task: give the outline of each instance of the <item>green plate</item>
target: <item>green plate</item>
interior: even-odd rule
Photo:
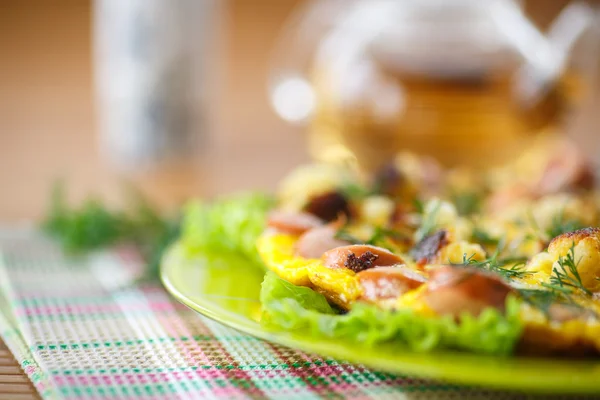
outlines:
[[[307,335],[268,331],[259,324],[260,310],[259,295],[263,274],[244,259],[228,255],[227,260],[215,258],[186,259],[180,247],[175,245],[167,253],[162,266],[161,275],[165,287],[176,299],[197,312],[242,332],[283,345],[330,357],[363,364],[372,368],[395,373],[443,380],[455,383],[477,385],[506,389],[518,389],[549,393],[600,393],[600,362],[517,357],[511,358],[501,358],[454,352],[419,353],[408,351],[400,353],[384,346],[357,350],[356,344],[342,343],[338,341],[316,340]]]

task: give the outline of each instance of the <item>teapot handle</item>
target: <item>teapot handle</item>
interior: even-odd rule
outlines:
[[[537,51],[526,56],[527,62],[517,75],[516,85],[517,97],[523,106],[528,108],[536,105],[544,96],[546,92],[555,85],[564,72],[571,58],[574,46],[584,34],[594,27],[594,23],[598,18],[594,8],[583,2],[577,1],[569,4],[559,15],[552,24],[545,37],[537,31],[540,36],[537,41]]]

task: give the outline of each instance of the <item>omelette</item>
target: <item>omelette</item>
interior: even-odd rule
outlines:
[[[376,175],[366,177],[351,168],[328,165],[310,165],[296,169],[283,180],[278,193],[278,206],[268,214],[265,230],[255,243],[262,261],[277,276],[294,285],[309,288],[320,294],[343,315],[358,304],[369,304],[384,310],[409,310],[425,318],[455,318],[467,314],[476,317],[490,309],[503,313],[509,297],[518,299],[520,320],[523,328],[516,350],[523,354],[577,356],[598,356],[600,350],[600,192],[596,190],[593,169],[571,144],[559,141],[524,157],[511,164],[483,172],[463,169],[445,170],[429,159],[411,154],[400,154]]]

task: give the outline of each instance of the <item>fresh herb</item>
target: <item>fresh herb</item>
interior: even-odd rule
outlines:
[[[592,292],[586,288],[583,284],[580,276],[577,267],[581,259],[575,261],[575,254],[574,250],[575,246],[574,241],[566,256],[561,256],[557,261],[558,266],[553,268],[550,280],[550,285],[554,287],[554,289],[571,291],[581,291],[591,297]]]
[[[78,253],[100,249],[123,243],[133,244],[139,248],[142,255],[148,263],[148,275],[157,276],[159,260],[165,248],[179,235],[179,218],[168,219],[158,213],[142,195],[131,189],[132,207],[129,212],[109,210],[99,199],[88,199],[78,208],[71,208],[67,203],[63,183],[57,183],[53,189],[51,204],[48,215],[42,225],[43,230],[59,241],[65,250],[72,253]]]
[[[569,288],[553,284],[543,284],[545,289],[535,289],[515,288],[523,300],[532,306],[540,310],[545,314],[548,315],[550,308],[553,304],[558,304],[578,308],[583,308],[572,299],[573,291]],[[522,278],[530,273],[523,268],[525,260],[514,258],[497,259],[497,252],[490,258],[483,261],[479,261],[473,260],[473,256],[469,257],[463,255],[463,265],[474,266],[484,268],[489,271],[496,273],[509,280],[513,279]],[[509,267],[505,265],[515,263]]]
[[[64,248],[69,251],[90,250],[115,244],[129,229],[129,225],[124,225],[122,215],[108,210],[96,199],[89,199],[77,210],[70,209],[67,204],[63,183],[59,182],[53,188],[51,198],[51,204],[48,215],[43,224],[43,229],[52,235],[59,238]]]
[[[463,254],[462,264],[453,264],[451,265],[466,266],[472,266],[485,269],[489,271],[497,274],[508,280],[520,279],[530,274],[531,273],[524,269],[526,258],[499,258],[499,248],[490,258],[480,261],[473,259],[474,255],[467,257],[467,255]]]
[[[451,194],[450,199],[455,206],[459,214],[463,216],[468,216],[476,213],[481,210],[482,201],[482,197],[479,193],[471,192],[460,192]]]
[[[430,212],[424,213],[421,224],[415,234],[416,241],[418,242],[427,236],[431,235],[434,231],[436,227],[437,216],[439,212],[441,205],[441,201],[435,200],[433,207]]]

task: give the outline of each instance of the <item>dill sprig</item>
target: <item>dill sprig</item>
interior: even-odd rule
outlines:
[[[557,261],[558,266],[553,268],[550,278],[550,284],[543,285],[555,290],[572,292],[575,291],[581,291],[591,297],[592,292],[586,288],[583,284],[579,273],[577,267],[581,259],[575,261],[574,241],[566,256],[561,256]]]
[[[473,266],[485,269],[489,271],[497,274],[508,280],[519,279],[531,274],[530,272],[525,270],[524,266],[527,259],[526,257],[510,257],[500,258],[500,255],[506,246],[506,240],[504,236],[498,240],[496,250],[492,255],[492,256],[482,261],[478,261],[473,259],[474,254],[469,257],[465,254],[463,254],[463,265]]]
[[[137,247],[148,264],[148,277],[154,278],[158,276],[158,267],[162,254],[168,245],[174,241],[179,235],[180,225],[179,217],[167,218],[159,213],[142,194],[131,186],[129,192],[132,205],[129,210],[113,210],[107,207],[102,201],[92,198],[87,199],[78,207],[70,206],[67,202],[63,182],[57,182],[53,188],[50,207],[46,217],[42,224],[43,230],[57,240],[65,250],[71,253],[81,253],[109,247],[123,243],[133,244]]]
[[[492,256],[482,261],[473,260],[474,254],[469,257],[464,253],[462,265],[479,267],[502,276],[505,280],[511,280],[523,278],[531,273],[524,268],[527,257],[510,257],[500,258],[500,255],[503,251],[506,245],[506,241],[504,237],[500,239],[499,238],[496,250],[492,255]]]
[[[532,273],[524,269],[526,258],[515,257],[509,258],[498,258],[499,252],[497,251],[489,258],[482,261],[473,260],[474,255],[467,257],[467,255],[463,253],[463,259],[461,264],[453,264],[451,265],[466,266],[471,266],[484,269],[497,274],[508,280],[520,279]]]

